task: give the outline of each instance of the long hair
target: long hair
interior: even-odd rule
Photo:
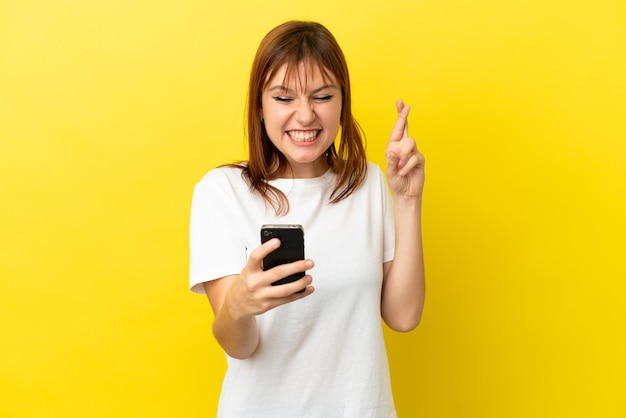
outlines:
[[[268,183],[280,173],[288,172],[288,162],[283,154],[273,145],[266,132],[260,117],[262,113],[262,93],[276,72],[286,64],[286,79],[295,76],[299,64],[317,65],[325,78],[334,77],[341,90],[342,98],[340,139],[338,150],[334,143],[327,149],[325,154],[328,165],[336,175],[337,180],[330,198],[331,203],[339,202],[354,192],[365,179],[367,168],[363,132],[352,115],[350,81],[345,57],[333,35],[322,25],[315,22],[289,21],[271,30],[261,42],[252,65],[248,94],[247,113],[247,129],[249,152],[249,162],[242,165],[243,175],[250,184],[251,190],[258,192],[275,210],[277,215],[285,215],[289,210],[289,201],[282,192]]]

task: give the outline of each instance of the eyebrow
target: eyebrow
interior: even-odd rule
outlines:
[[[285,92],[291,94],[295,94],[294,90],[282,85],[276,85],[268,89],[268,92],[277,91]],[[320,87],[312,91],[311,94],[315,94],[323,90],[328,89],[337,89],[337,86],[333,84],[328,84]]]

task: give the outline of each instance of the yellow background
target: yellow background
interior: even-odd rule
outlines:
[[[212,315],[206,299],[187,292],[187,228],[192,186],[213,166],[244,157],[243,116],[248,72],[258,41],[272,26],[292,18],[319,20],[335,33],[346,54],[353,79],[355,114],[368,135],[368,158],[383,165],[384,145],[395,118],[394,99],[403,98],[411,105],[410,130],[428,159],[424,227],[428,283],[427,301],[422,325],[411,334],[386,333],[398,410],[400,417],[626,417],[626,245],[626,4],[622,0],[336,1],[297,2],[277,0],[237,2],[142,0],[75,1],[1,0],[0,15],[0,417],[213,417],[225,361],[210,332]]]

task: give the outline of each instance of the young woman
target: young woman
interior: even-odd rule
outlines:
[[[352,114],[350,82],[344,55],[331,33],[319,23],[291,21],[274,28],[261,42],[252,67],[248,100],[249,161],[213,169],[196,185],[192,203],[190,234],[190,286],[194,292],[206,293],[215,314],[213,334],[227,355],[228,369],[222,387],[218,417],[396,417],[380,317],[393,330],[404,332],[414,329],[420,321],[424,300],[424,273],[421,237],[421,209],[425,162],[407,128],[408,107],[401,100],[396,103],[398,117],[387,145],[387,181],[378,167],[366,161],[362,134]],[[305,232],[306,259],[263,271],[262,259],[282,245],[277,238],[260,245],[260,227],[264,224],[301,224]],[[296,282],[275,286],[271,283],[303,270],[308,273]]]

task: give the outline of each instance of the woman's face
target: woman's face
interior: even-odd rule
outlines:
[[[272,143],[286,158],[293,173],[286,172],[281,175],[297,178],[311,178],[320,176],[328,170],[325,153],[335,140],[340,126],[342,103],[341,89],[337,84],[334,76],[324,78],[318,66],[299,63],[295,77],[285,78],[286,65],[280,68],[269,82],[262,93],[262,114],[266,131]]]

